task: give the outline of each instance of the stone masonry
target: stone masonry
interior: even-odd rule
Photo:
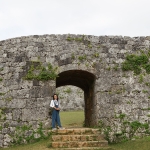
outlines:
[[[80,89],[80,88],[73,86],[64,86],[60,87],[56,89],[56,93],[58,94],[61,107],[61,110],[64,111],[69,111],[80,110],[84,110],[85,105],[84,102],[84,95],[83,90]]]
[[[149,123],[150,106],[149,97],[150,92],[149,87],[145,85],[145,82],[150,83],[150,79],[148,74],[144,74],[144,80],[141,84],[139,81],[139,75],[135,76],[133,71],[123,72],[120,65],[124,62],[127,54],[138,53],[142,50],[145,51],[150,50],[150,37],[138,37],[108,36],[75,35],[70,34],[64,35],[40,35],[26,36],[0,41],[0,147],[8,146],[11,140],[10,135],[14,132],[15,127],[25,125],[31,125],[35,128],[37,127],[39,122],[42,122],[45,128],[51,126],[51,122],[48,113],[49,104],[53,94],[56,92],[56,88],[67,85],[72,85],[81,88],[84,92],[84,102],[85,124],[87,126],[93,126],[97,124],[100,119],[107,124],[109,124],[111,119],[120,114],[126,114],[130,120],[136,120]],[[29,67],[32,62],[38,62],[40,61],[45,67],[47,63],[51,63],[53,67],[58,67],[57,72],[59,76],[56,80],[45,81],[25,80],[24,78],[28,71]]]

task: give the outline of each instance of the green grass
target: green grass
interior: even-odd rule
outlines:
[[[137,139],[133,141],[129,141],[116,144],[113,144],[109,145],[109,147],[115,150],[150,150],[150,135],[149,137],[145,137],[141,139]],[[72,111],[70,112],[60,112],[61,121],[63,126],[66,127],[82,127],[84,118],[84,112],[82,111]],[[31,144],[16,146],[8,148],[0,148],[0,150],[50,150],[50,148],[48,148],[48,146],[50,142],[49,138],[48,140],[42,140],[39,142]]]
[[[117,144],[113,144],[109,145],[109,147],[115,150],[150,150],[150,137],[146,137],[141,139],[137,139],[134,141],[129,141]],[[36,143],[25,145],[16,146],[8,148],[0,148],[0,150],[50,150],[50,148],[48,148],[48,146],[50,142],[50,140],[43,140],[41,141]]]
[[[84,112],[82,111],[68,111],[70,112],[63,111],[65,112],[60,112],[60,114],[61,122],[62,126],[67,128],[68,127],[83,127],[84,119]]]
[[[47,140],[42,140],[39,142],[31,144],[16,146],[15,146],[7,148],[0,148],[0,150],[50,150],[48,147],[48,145],[50,141],[49,139]]]
[[[149,137],[145,137],[141,139],[137,139],[133,141],[129,141],[116,144],[114,144],[110,145],[110,147],[115,149],[116,150],[150,150],[150,135]]]

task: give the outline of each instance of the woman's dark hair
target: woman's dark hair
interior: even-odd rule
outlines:
[[[59,99],[58,96],[57,94],[53,94],[52,98],[53,96],[53,101],[54,99],[54,95],[56,95],[57,97],[57,101]]]

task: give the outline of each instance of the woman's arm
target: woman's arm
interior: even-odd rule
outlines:
[[[50,107],[54,108],[54,102],[55,101],[51,100]]]
[[[51,100],[50,107],[54,108],[55,110],[59,110],[59,108],[56,108],[53,100]]]

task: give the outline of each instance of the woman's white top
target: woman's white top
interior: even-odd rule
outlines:
[[[56,106],[54,105],[59,105],[59,109],[60,107],[59,102],[56,100],[51,100],[50,107],[52,107],[52,108]]]

